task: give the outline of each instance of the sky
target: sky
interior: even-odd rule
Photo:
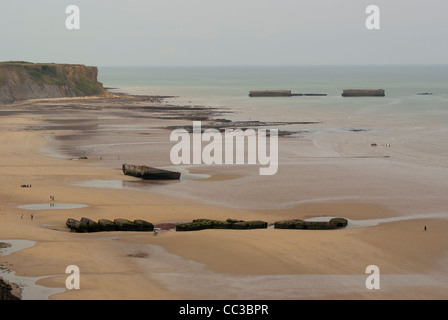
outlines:
[[[0,61],[17,61],[71,63],[101,66],[227,66],[250,65],[373,65],[396,64],[448,64],[448,1],[444,0],[227,0],[22,0],[9,1],[3,0],[0,9]],[[80,11],[80,30],[69,30],[66,26],[66,8],[70,5],[77,5]],[[366,8],[370,5],[376,5],[380,11],[380,30],[370,30],[366,28],[367,13]]]

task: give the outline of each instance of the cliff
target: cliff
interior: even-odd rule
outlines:
[[[12,293],[12,289],[11,285],[7,283],[1,278],[0,279],[0,301],[7,300],[20,300],[20,298],[19,298]]]
[[[97,81],[98,71],[97,67],[92,67],[81,65],[57,64],[48,64],[21,62],[0,62],[0,103],[6,104],[21,100],[45,98],[52,98],[75,97],[105,95],[107,94],[101,83]]]

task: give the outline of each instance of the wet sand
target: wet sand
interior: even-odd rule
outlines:
[[[169,141],[170,127],[189,125],[193,119],[224,116],[219,111],[206,108],[170,107],[168,102],[129,98],[123,99],[71,99],[27,102],[0,108],[0,141],[4,151],[0,155],[0,171],[3,181],[0,187],[0,238],[35,241],[34,246],[0,258],[0,264],[23,277],[45,277],[37,282],[45,287],[65,288],[65,267],[76,264],[81,270],[81,290],[67,291],[53,295],[49,299],[405,299],[444,299],[448,298],[447,260],[447,167],[409,162],[409,155],[401,160],[398,149],[362,147],[342,143],[324,148],[313,140],[280,137],[280,164],[278,174],[271,177],[258,176],[258,166],[186,166],[179,168],[192,175],[191,179],[140,186],[140,180],[122,175],[121,163],[144,162],[149,165],[171,168],[169,152],[174,143]],[[174,224],[199,218],[261,220],[271,223],[285,219],[310,219],[318,216],[342,216],[361,226],[328,231],[286,230],[208,230],[184,233],[162,230],[156,238],[152,234],[119,232],[91,234],[71,234],[64,225],[67,218],[143,219],[156,224]],[[380,290],[370,291],[365,288],[366,268],[370,265],[379,265],[382,278]],[[42,205],[44,210],[27,211],[19,206]],[[55,195],[55,207],[50,207],[49,195]],[[62,204],[81,204],[86,206],[64,208]],[[361,221],[385,219],[366,225]],[[32,188],[21,188],[21,184],[31,184]]]

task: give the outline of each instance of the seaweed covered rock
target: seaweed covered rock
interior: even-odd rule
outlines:
[[[132,221],[125,219],[115,219],[114,222],[115,226],[116,224],[117,231],[137,231],[137,225]]]
[[[348,225],[348,220],[343,218],[332,218],[329,222],[319,221],[306,221],[298,219],[288,220],[279,221],[275,222],[274,227],[276,229],[289,229],[312,230],[330,230],[334,229],[343,228]]]
[[[296,224],[296,229],[309,230],[326,230],[335,229],[335,227],[327,222],[315,221],[301,221]]]
[[[66,226],[72,230],[70,231],[78,231],[79,228],[81,223],[77,220],[69,218],[66,222]]]
[[[337,228],[345,228],[348,224],[348,220],[344,218],[334,218],[329,221],[329,224],[335,226]]]
[[[81,221],[69,218],[66,222],[67,227],[76,232],[81,233],[99,232],[122,231],[143,231],[148,232],[154,230],[154,226],[152,223],[142,220],[138,220],[132,221],[125,219],[116,219],[113,221],[106,219],[101,219],[97,222],[87,218],[82,218]]]
[[[134,220],[134,224],[136,225],[137,231],[147,231],[147,232],[155,230],[154,229],[154,225],[151,223],[144,220]]]
[[[100,231],[100,228],[98,223],[90,219],[83,217],[80,221],[81,225],[80,226],[81,229],[86,230],[86,232],[96,232]]]
[[[176,226],[176,231],[195,231],[207,229],[226,229],[229,224],[226,222],[216,220],[206,219],[196,219],[189,223],[180,224]]]
[[[302,220],[295,219],[291,220],[287,220],[279,221],[275,222],[274,227],[276,229],[296,229],[296,225],[304,221]]]
[[[104,232],[111,231],[116,231],[117,229],[117,228],[114,222],[110,220],[106,219],[100,219],[98,222],[99,227],[100,231],[106,231]]]
[[[232,224],[232,229],[266,229],[268,225],[268,223],[263,221],[240,221],[242,222],[237,222]]]
[[[209,229],[254,229],[267,228],[267,222],[261,221],[249,221],[247,222],[242,220],[228,219],[225,221],[216,220],[208,219],[196,219],[189,223],[180,224],[176,226],[176,231],[195,231]]]

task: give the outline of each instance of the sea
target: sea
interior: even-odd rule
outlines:
[[[236,121],[311,122],[316,124],[299,124],[282,126],[277,129],[292,131],[291,139],[283,139],[279,151],[279,171],[274,177],[261,177],[254,173],[246,179],[199,185],[171,185],[162,190],[176,194],[242,208],[284,208],[309,202],[348,200],[395,204],[401,204],[400,210],[418,215],[429,203],[422,201],[418,207],[412,201],[420,196],[434,197],[434,209],[445,206],[443,191],[448,189],[443,177],[447,176],[448,154],[448,65],[371,65],[366,66],[268,66],[170,67],[99,67],[99,80],[108,90],[136,95],[174,96],[172,104],[222,108],[230,111],[224,118]],[[297,94],[325,94],[325,96],[306,96],[255,98],[249,97],[249,90],[289,90]],[[385,97],[342,97],[343,89],[385,89]]]
[[[306,130],[310,137],[315,138],[327,136],[331,139],[337,134],[353,130],[358,132],[375,130],[381,131],[399,128],[410,130],[407,134],[422,142],[432,144],[434,148],[433,153],[447,155],[444,151],[448,149],[448,139],[440,139],[448,136],[448,65],[431,65],[391,66],[286,66],[258,67],[254,66],[242,67],[99,67],[99,79],[106,88],[130,94],[147,95],[175,96],[174,103],[182,105],[197,105],[213,107],[224,107],[233,111],[226,118],[238,121],[254,120],[263,121],[308,121],[325,123],[317,130]],[[266,98],[252,98],[248,95],[250,90],[290,90],[294,93],[313,94],[326,94],[326,96],[306,96]],[[386,97],[345,98],[341,95],[344,89],[384,89]]]
[[[344,119],[351,115],[360,115],[368,119],[386,119],[396,121],[415,120],[416,124],[428,121],[439,123],[446,123],[448,112],[448,65],[420,65],[416,66],[328,66],[216,67],[99,67],[99,80],[107,87],[130,94],[176,96],[176,102],[180,104],[200,105],[214,107],[228,107],[234,112],[233,120],[291,121],[291,119],[333,121],[339,118]],[[252,98],[248,96],[250,90],[290,90],[294,93],[315,93],[328,95],[316,97],[304,96],[276,98]],[[344,89],[385,89],[386,98],[344,98],[340,95]]]

